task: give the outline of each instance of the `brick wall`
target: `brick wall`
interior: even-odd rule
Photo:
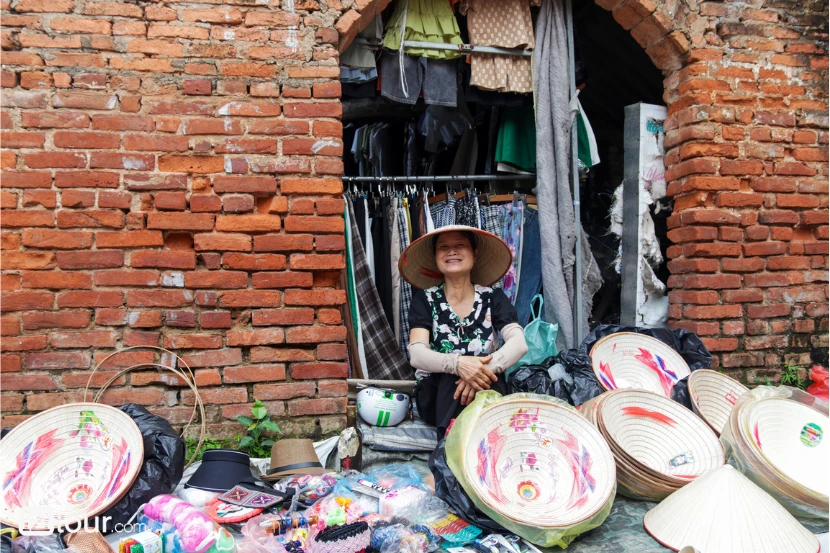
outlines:
[[[96,360],[121,347],[151,344],[176,349],[194,369],[208,409],[210,435],[235,432],[234,418],[256,397],[265,401],[289,433],[328,433],[344,424],[346,364],[338,282],[344,244],[340,202],[342,155],[337,54],[388,0],[296,0],[292,1],[212,0],[208,2],[100,2],[77,0],[0,0],[2,27],[2,407],[4,425],[63,401],[77,399]],[[750,381],[777,373],[784,362],[805,365],[810,346],[827,347],[828,179],[827,150],[827,3],[753,0],[747,3],[598,0],[631,35],[665,74],[668,181],[676,201],[671,233],[671,323],[698,331],[716,356],[714,364]],[[103,399],[116,404],[129,400],[146,404],[180,424],[189,416],[193,397],[152,372],[125,377]],[[113,359],[96,379],[98,385],[126,364],[154,360],[148,352],[129,352]]]
[[[228,1],[208,3],[99,2],[78,0],[2,0],[2,406],[5,426],[32,412],[78,398],[92,367],[109,353],[128,346],[153,345],[174,349],[193,368],[205,403],[211,436],[237,432],[233,417],[247,411],[254,397],[263,400],[287,432],[308,435],[333,432],[345,423],[345,332],[339,308],[346,296],[338,288],[344,246],[341,191],[342,151],[335,21],[342,8],[337,1],[296,0],[293,10],[274,8],[279,2]],[[103,400],[115,404],[131,401],[149,406],[179,424],[189,419],[193,399],[189,389],[167,386],[176,379],[145,371],[120,379]],[[123,366],[155,360],[152,352],[134,351],[113,358],[95,375],[98,386]]]

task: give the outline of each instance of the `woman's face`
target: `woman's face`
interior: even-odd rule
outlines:
[[[473,249],[468,237],[460,232],[448,232],[440,235],[437,240],[435,248],[435,258],[438,269],[443,275],[454,274],[469,274],[473,267],[476,257],[476,253]]]

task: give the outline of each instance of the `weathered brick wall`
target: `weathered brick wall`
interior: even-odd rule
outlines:
[[[345,407],[345,333],[339,309],[345,295],[337,287],[344,244],[340,202],[342,155],[337,54],[388,0],[284,0],[213,0],[209,3],[0,0],[2,11],[2,407],[5,423],[78,396],[95,361],[118,348],[148,343],[177,349],[194,368],[208,409],[211,435],[236,430],[229,421],[256,397],[265,401],[290,433],[328,432],[343,424]],[[631,35],[665,74],[668,181],[676,201],[671,233],[671,323],[700,333],[715,355],[715,364],[749,380],[777,373],[784,362],[805,365],[810,346],[827,347],[828,179],[827,150],[827,3],[753,0],[747,3],[598,0]],[[171,380],[148,372],[123,378],[104,400],[146,403],[181,424],[190,415],[191,395],[166,386]],[[153,360],[149,353],[129,352],[105,367],[97,385],[125,364]]]
[[[141,345],[163,346],[177,351],[193,369],[208,411],[209,435],[238,432],[234,417],[247,411],[254,397],[263,400],[288,433],[329,433],[345,424],[345,332],[339,308],[346,298],[338,286],[344,246],[341,191],[342,151],[335,21],[342,8],[337,1],[299,0],[280,9],[277,1],[167,2],[103,2],[72,0],[3,0],[2,5],[2,391],[3,425],[14,424],[21,416],[78,398],[95,363],[118,348]],[[121,378],[103,400],[115,404],[130,401],[150,406],[178,424],[189,419],[193,399],[189,389],[165,386],[176,379],[146,371]],[[93,384],[98,386],[123,366],[155,359],[152,352],[132,351],[114,358],[100,370]]]

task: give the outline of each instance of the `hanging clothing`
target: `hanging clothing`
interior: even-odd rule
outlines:
[[[376,282],[375,262],[374,241],[372,230],[372,223],[368,200],[365,196],[363,199],[364,225],[364,235],[366,238],[366,246],[365,251],[371,276],[372,282]]]
[[[456,217],[455,212],[455,207],[457,200],[451,195],[446,199],[448,200],[438,202],[430,206],[429,208],[434,224],[434,228],[436,229],[455,224]]]
[[[490,206],[482,206],[481,211],[483,215],[484,224],[483,225],[483,229],[503,239],[502,229],[500,224],[499,205],[492,205]]]
[[[541,270],[542,262],[539,225],[539,219],[537,210],[530,208],[526,208],[523,213],[523,220],[521,242],[520,278],[515,303],[518,316],[518,323],[524,328],[530,320],[530,303],[535,295],[542,291],[542,275]]]
[[[391,197],[389,207],[389,216],[391,223],[390,258],[390,264],[392,291],[392,311],[393,333],[396,340],[400,341],[400,321],[401,317],[400,306],[401,279],[398,267],[398,263],[402,250],[399,229],[399,214],[398,205],[399,199],[396,197]]]
[[[356,225],[354,210],[348,207],[363,203],[344,195],[345,204],[344,211],[347,266],[347,292],[349,301],[348,311],[351,324],[349,328],[349,340],[355,348],[357,356],[358,372],[366,377],[366,359],[363,341],[359,306],[356,289],[354,258],[355,254],[354,247],[355,243],[361,244],[358,240],[353,240],[354,232],[360,225]]]
[[[354,273],[355,285],[361,324],[361,331],[365,352],[366,363],[364,367],[367,379],[408,380],[414,378],[413,370],[399,348],[380,302],[377,290],[371,280],[362,244],[360,243],[355,221],[354,213],[350,213],[351,221],[355,269]],[[352,206],[351,202],[347,202],[347,206]]]
[[[547,322],[559,323],[560,350],[577,346],[573,311],[574,297],[573,279],[576,247],[582,247],[585,270],[582,281],[576,284],[583,288],[582,320],[576,322],[586,335],[588,331],[587,315],[591,312],[592,298],[603,282],[582,228],[578,242],[571,188],[569,155],[571,147],[570,125],[571,125],[568,58],[561,53],[568,51],[564,1],[560,0],[546,0],[542,5],[537,21],[536,34],[537,46],[533,53],[534,67],[534,91],[537,113],[537,188],[544,288],[546,294],[545,311]]]
[[[381,88],[381,95],[393,101],[414,106],[422,94],[425,104],[455,108],[457,104],[457,65],[455,61],[434,59],[384,51],[382,55]]]
[[[522,214],[522,204],[514,205],[512,203],[499,206],[499,222],[501,230],[501,237],[509,247],[513,256],[513,260],[510,267],[502,280],[502,286],[506,295],[512,304],[514,302],[518,286],[518,258],[521,236]]]
[[[391,248],[391,223],[389,215],[390,198],[384,197],[379,200],[372,223],[372,232],[375,245],[375,260],[376,286],[383,310],[386,316],[390,329],[394,328],[392,302],[392,279],[390,254]]]
[[[376,64],[376,56],[375,52],[368,43],[355,41],[340,55],[341,81],[343,80],[343,68],[348,68],[374,70],[375,78],[377,77]],[[370,24],[356,36],[371,42],[378,41],[383,37],[383,23],[381,15],[377,14]]]
[[[488,46],[533,49],[535,45],[530,5],[540,5],[541,0],[494,0],[462,0],[460,7],[462,13],[467,15],[467,26],[471,44],[478,46]],[[495,54],[474,54],[470,56],[471,70],[470,85],[489,90],[528,93],[533,91],[531,60],[530,56],[515,56]]]
[[[400,51],[402,35],[401,29],[405,26],[402,40],[454,44],[462,44],[459,27],[451,7],[447,0],[398,0],[393,12],[388,21],[383,43],[384,48],[395,51]],[[409,55],[443,60],[454,59],[461,56],[460,52],[449,50],[428,50],[406,47],[403,51]]]
[[[410,235],[410,241],[413,241],[422,236],[421,227],[423,219],[423,209],[420,209],[420,202],[413,197],[409,202],[410,217],[409,218],[411,224]]]
[[[590,168],[600,163],[600,159],[596,139],[591,125],[578,99],[577,98],[578,108],[577,124],[578,156],[579,164],[581,168]]]
[[[471,193],[467,193],[461,198],[456,201],[455,206],[455,220],[453,224],[470,226],[476,228],[480,228],[480,221],[477,209],[478,200],[476,196]]]
[[[409,322],[409,315],[412,298],[412,286],[405,280],[400,278],[399,341],[402,353],[408,358],[409,355],[408,348],[410,329]],[[407,202],[407,198],[404,198],[398,208],[398,230],[400,249],[401,254],[410,243],[409,231],[407,227],[408,211]]]
[[[423,194],[423,202],[422,200],[423,212],[424,227],[422,233],[422,235],[430,233],[435,230],[435,222],[430,211],[429,206],[428,200],[425,191]]]
[[[535,115],[533,106],[523,106],[510,109],[503,112],[499,127],[495,157],[497,163],[507,165],[523,172],[536,172],[536,132]]]

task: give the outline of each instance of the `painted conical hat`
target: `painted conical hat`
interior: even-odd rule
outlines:
[[[598,414],[598,421],[604,435],[610,442],[617,458],[621,458],[644,473],[679,486],[699,476],[724,464],[724,451],[713,431],[699,418],[680,404],[661,395],[642,390],[616,390],[600,403]]]
[[[819,552],[819,543],[815,536],[805,528],[773,498],[731,466],[727,465],[706,474],[674,493],[645,515],[644,525],[649,534],[663,545],[675,551],[690,545],[703,553],[815,553]]]
[[[131,487],[142,465],[144,449],[141,431],[131,417],[117,409],[100,403],[72,403],[47,410],[20,423],[0,443],[0,473],[3,482],[0,500],[0,521],[16,527],[25,526],[33,530],[44,530],[77,522],[101,513],[117,502]],[[49,516],[58,523],[50,523]]]
[[[725,375],[709,369],[703,369],[692,372],[688,380],[688,386],[693,408],[719,436],[728,422],[731,411],[737,400],[748,388],[739,382]]]
[[[593,370],[602,387],[607,390],[622,389],[643,389],[670,397],[672,388],[676,382],[689,375],[691,371],[688,365],[676,351],[666,344],[650,336],[628,332],[620,332],[606,336],[595,343],[590,352]]]
[[[612,455],[605,440],[592,425],[575,411],[552,402],[507,395],[504,400],[483,409],[471,432],[464,452],[463,467],[465,478],[471,487],[467,492],[501,515],[517,522],[541,528],[568,527],[593,517],[608,501],[615,487],[615,468]]]
[[[830,424],[826,415],[799,402],[780,398],[768,398],[760,400],[749,406],[747,416],[748,427],[752,436],[752,443],[766,460],[774,466],[776,470],[802,486],[804,490],[815,493],[826,506],[828,495],[828,476],[827,469],[830,464],[830,447],[824,435],[827,431]]]

